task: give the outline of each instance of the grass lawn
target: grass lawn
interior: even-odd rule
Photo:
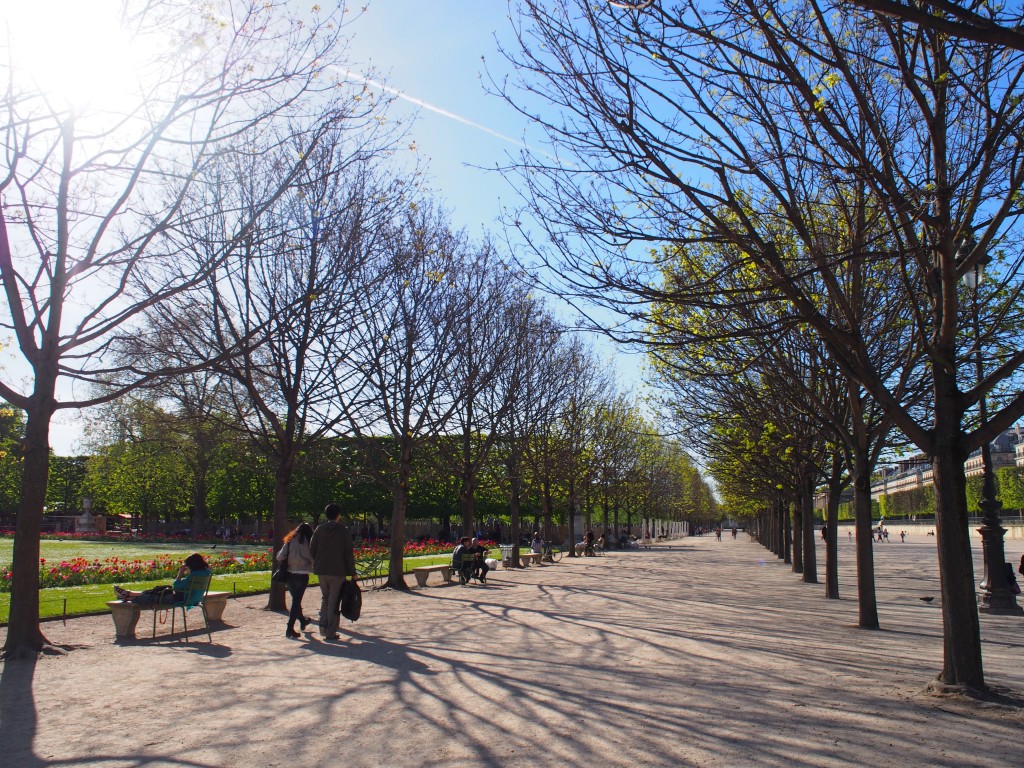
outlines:
[[[72,587],[45,589],[40,591],[40,618],[48,618],[108,612],[106,602],[114,599],[113,587],[110,583]],[[107,557],[145,557],[154,554],[173,554],[177,552],[187,555],[196,550],[186,545],[137,545],[106,542],[66,542],[42,541],[44,547],[51,544],[71,544],[77,547],[88,545],[95,547],[102,545],[106,549],[97,549],[87,554],[42,554],[45,559],[59,559],[78,556],[101,559]],[[212,578],[211,591],[227,591],[242,595],[268,591],[270,583],[270,572],[265,571],[216,575]],[[415,566],[449,563],[451,554],[405,558],[403,571],[408,574]],[[9,617],[10,593],[0,593],[0,623],[6,623]],[[138,591],[169,582],[165,580],[126,583],[122,586]],[[10,558],[10,540],[1,540],[0,557]],[[261,551],[261,547],[244,549],[240,547],[237,552]],[[387,563],[376,574],[382,577],[387,571]],[[318,584],[315,576],[311,576],[310,586]],[[143,554],[127,554],[145,550],[149,550]],[[6,544],[6,552],[1,548]]]
[[[40,557],[48,561],[58,561],[81,557],[91,560],[102,560],[111,556],[129,560],[151,558],[157,555],[180,555],[184,557],[196,552],[230,552],[237,555],[266,552],[269,548],[265,545],[242,544],[234,545],[218,545],[212,548],[209,544],[193,543],[172,543],[168,544],[144,543],[128,541],[122,542],[75,540],[53,540],[45,539],[40,542],[41,552]],[[13,538],[5,537],[0,539],[0,565],[8,564],[12,561]]]

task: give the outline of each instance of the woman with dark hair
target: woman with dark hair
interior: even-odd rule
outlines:
[[[193,577],[208,576],[213,575],[204,558],[199,553],[194,553],[186,558],[180,567],[176,578],[170,588],[164,587],[156,588],[139,592],[125,589],[118,585],[114,585],[114,590],[117,598],[125,602],[133,602],[142,606],[170,604],[183,600],[185,592],[189,589]]]
[[[311,620],[304,616],[302,610],[302,600],[309,581],[309,576],[313,568],[313,561],[309,546],[313,533],[312,527],[304,522],[284,536],[284,545],[275,558],[280,562],[287,561],[289,575],[286,586],[291,597],[291,605],[286,632],[287,638],[297,638],[301,635],[293,628],[297,619],[303,632]]]

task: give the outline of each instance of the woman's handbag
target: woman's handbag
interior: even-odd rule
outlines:
[[[358,620],[361,612],[362,597],[360,588],[354,579],[347,579],[342,583],[341,594],[340,614],[346,618],[354,622]]]
[[[290,573],[288,569],[288,559],[286,551],[287,543],[280,553],[286,556],[281,560],[276,561],[276,567],[272,573],[272,581],[279,583],[287,583],[290,576]]]

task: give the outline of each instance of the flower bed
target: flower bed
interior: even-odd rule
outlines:
[[[455,544],[431,539],[421,541],[409,541],[404,544],[404,557],[414,557],[449,553],[453,551]],[[356,550],[356,558],[388,557],[390,553],[390,541],[382,539],[369,539],[364,541],[361,547]],[[482,544],[489,549],[497,548],[497,543],[487,540],[481,540]]]
[[[94,561],[79,557],[55,563],[40,559],[40,588],[45,588],[164,579],[174,579],[184,557],[167,555],[160,555],[152,558],[131,560],[114,557]],[[266,553],[235,555],[227,552],[204,556],[215,574],[221,574],[268,570],[271,566],[269,549]],[[10,591],[11,571],[6,567],[0,575],[0,591]]]
[[[129,560],[115,557],[91,560],[81,557],[54,562],[40,561],[40,588],[47,588],[123,582],[127,583],[161,579],[174,579],[184,556],[159,555],[151,558]],[[239,554],[228,551],[204,556],[215,575],[271,570],[271,550],[260,553]],[[422,542],[408,542],[405,547],[405,557],[411,557],[446,553],[452,550],[452,544],[430,540]],[[389,542],[381,540],[368,541],[354,553],[358,562],[389,556]],[[9,565],[0,569],[0,592],[10,592],[12,575]],[[488,547],[494,546],[489,542],[482,542]]]

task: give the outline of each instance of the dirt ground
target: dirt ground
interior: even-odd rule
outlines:
[[[875,546],[882,632],[857,630],[852,542],[840,542],[842,601],[827,601],[822,585],[808,585],[743,533],[738,539],[690,538],[654,548],[492,574],[489,585],[440,586],[436,573],[427,589],[367,592],[361,621],[344,625],[342,642],[324,644],[312,631],[298,641],[284,638],[285,616],[263,610],[264,595],[230,601],[210,644],[205,634],[116,644],[109,615],[45,624],[50,640],[82,646],[66,655],[5,664],[0,671],[0,764],[6,768],[69,766],[203,768],[297,766],[662,766],[1024,766],[1024,618],[982,615],[986,678],[1008,694],[998,703],[922,693],[941,665],[941,627],[934,539]],[[309,591],[303,604],[312,615],[319,603],[319,590]],[[139,637],[150,634],[143,619]]]

